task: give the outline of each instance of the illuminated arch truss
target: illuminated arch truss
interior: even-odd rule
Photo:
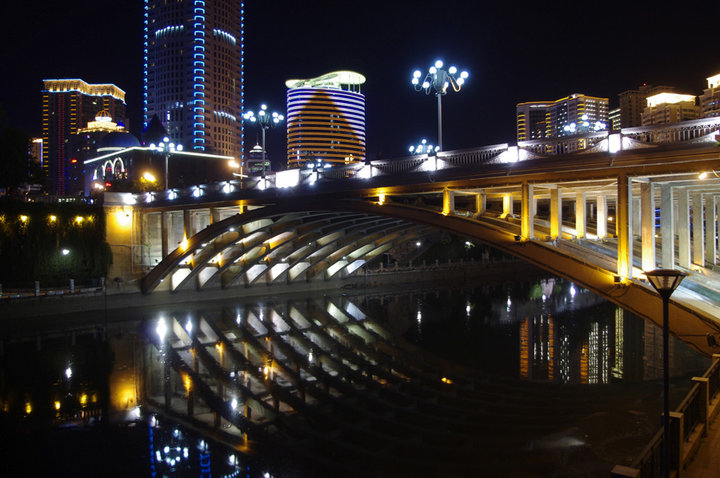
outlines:
[[[432,230],[427,226],[414,224],[400,219],[361,213],[317,210],[294,212],[273,211],[273,206],[236,215],[211,225],[188,239],[159,263],[143,280],[142,287],[144,293],[149,293],[165,280],[170,280],[170,291],[223,287],[249,286],[255,283],[267,283],[324,280],[349,275],[401,242],[414,241]]]

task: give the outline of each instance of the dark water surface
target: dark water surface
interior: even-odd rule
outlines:
[[[269,297],[260,301],[227,300],[220,303],[196,303],[127,313],[124,320],[106,323],[102,312],[92,324],[71,329],[49,319],[42,332],[3,338],[0,359],[0,418],[3,432],[0,476],[594,476],[607,476],[613,464],[629,464],[660,425],[662,379],[661,330],[565,280],[548,277],[432,289],[319,295],[311,297]],[[671,345],[672,401],[677,404],[689,387],[688,376],[704,372],[710,361],[673,338]]]

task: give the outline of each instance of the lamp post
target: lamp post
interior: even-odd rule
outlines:
[[[262,104],[256,116],[252,110],[247,111],[243,116],[245,120],[257,125],[262,130],[262,178],[265,178],[266,174],[266,131],[272,127],[279,125],[284,120],[284,116],[275,112],[269,113],[267,110],[267,105]]]
[[[168,137],[164,137],[162,142],[157,145],[153,144],[150,144],[150,149],[154,151],[156,150],[164,153],[165,166],[164,169],[164,186],[165,190],[169,189],[168,174],[168,166],[169,158],[170,154],[174,152],[178,152],[183,150],[183,146],[179,144],[175,145]]]
[[[663,477],[669,478],[669,386],[669,365],[668,352],[669,330],[669,315],[668,311],[669,299],[672,294],[687,274],[678,270],[668,269],[657,269],[645,273],[648,280],[661,297],[663,302],[663,461]]]
[[[443,61],[437,60],[434,65],[430,67],[421,84],[420,80],[422,73],[418,70],[415,71],[411,80],[412,85],[416,91],[424,90],[428,96],[433,89],[437,98],[438,120],[438,144],[439,150],[442,150],[442,106],[441,99],[447,92],[449,85],[455,92],[459,92],[462,86],[469,75],[465,70],[456,79],[457,69],[454,65],[447,70],[443,70]]]
[[[417,145],[411,145],[409,148],[409,152],[414,155],[427,154],[431,154],[440,150],[440,146],[434,146],[428,143],[426,139],[423,138]]]

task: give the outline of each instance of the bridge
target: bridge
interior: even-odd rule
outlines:
[[[572,141],[584,140],[588,147],[581,153],[554,155],[543,152],[563,150],[563,142],[507,144],[349,165],[345,168],[288,170],[267,178],[255,178],[144,194],[106,194],[107,231],[116,262],[110,276],[138,280],[145,295],[157,290],[172,291],[328,280],[362,274],[366,265],[389,251],[420,240],[431,230],[445,230],[488,244],[574,282],[647,319],[660,323],[662,301],[645,281],[643,271],[659,268],[678,268],[691,274],[674,294],[670,308],[672,332],[706,354],[715,351],[712,337],[719,332],[717,205],[720,188],[720,151],[716,138],[720,120],[708,119],[642,130],[632,129],[617,133],[595,133]],[[671,137],[674,143],[654,143],[649,140]]]

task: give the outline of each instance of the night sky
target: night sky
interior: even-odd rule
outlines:
[[[271,109],[285,112],[285,79],[314,77],[334,70],[351,69],[366,75],[367,156],[389,158],[406,154],[407,147],[424,137],[435,143],[437,126],[435,97],[413,91],[409,81],[415,68],[424,71],[438,58],[469,71],[470,77],[460,93],[450,93],[443,99],[444,143],[447,150],[515,141],[515,105],[522,101],[558,99],[574,92],[609,98],[611,107],[617,106],[617,94],[645,83],[675,86],[680,92],[700,95],[708,77],[720,72],[719,34],[716,25],[720,7],[710,2],[664,9],[659,3],[539,2],[521,8],[517,2],[501,2],[492,6],[481,6],[483,2],[446,0],[439,2],[312,0],[250,0],[246,5],[246,107],[253,109],[265,101]],[[92,83],[112,82],[126,91],[132,132],[141,132],[142,36],[142,0],[97,0],[62,2],[2,2],[2,43],[3,86],[0,101],[8,122],[39,136],[42,78],[80,78]],[[267,151],[277,161],[285,158],[284,129],[270,132]],[[254,130],[245,128],[250,148],[255,142]]]

